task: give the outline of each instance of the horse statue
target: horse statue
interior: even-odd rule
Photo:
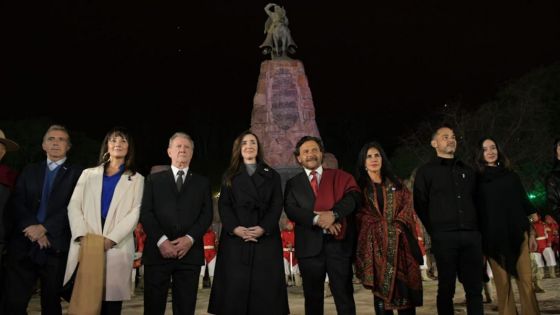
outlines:
[[[268,18],[265,24],[265,34],[267,35],[263,43],[258,47],[263,48],[263,54],[270,54],[272,59],[289,59],[288,53],[294,54],[297,46],[293,40],[288,26],[289,22],[284,8],[273,3],[270,3],[265,6],[265,11],[269,17]]]

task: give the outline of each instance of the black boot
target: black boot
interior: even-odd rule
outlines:
[[[376,315],[392,315],[393,313],[394,312],[390,311],[385,310],[384,305],[384,301],[381,299],[377,297],[374,297],[374,307]]]

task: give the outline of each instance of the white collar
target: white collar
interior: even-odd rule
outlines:
[[[314,170],[316,171],[319,177],[321,177],[323,172],[323,167],[321,166]],[[313,171],[306,168],[304,168],[304,170],[309,178],[310,174]]]
[[[183,169],[180,169],[172,165],[171,164],[171,168],[174,175],[175,177],[179,176],[177,174],[179,170],[182,170],[184,173],[185,176],[188,172],[188,170],[190,168],[187,167]]]

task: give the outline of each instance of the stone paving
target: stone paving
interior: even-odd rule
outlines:
[[[537,294],[542,314],[560,314],[560,278],[555,279],[545,279],[541,281],[546,292]],[[423,283],[424,285],[424,306],[417,309],[417,315],[433,315],[437,314],[435,303],[436,292],[437,288],[437,281],[427,281]],[[357,309],[357,314],[374,314],[372,303],[372,296],[370,292],[357,285],[355,287],[355,298]],[[304,315],[304,303],[302,288],[289,287],[289,302],[292,315]],[[137,290],[136,296],[131,300],[124,303],[122,315],[137,315],[143,313],[143,307],[142,290]],[[210,290],[208,287],[199,291],[196,314],[205,315],[208,303]],[[459,283],[455,294],[456,310],[455,314],[466,314],[464,302],[464,291]],[[40,310],[39,300],[38,296],[34,296],[29,308],[29,315],[40,315]],[[332,297],[327,297],[325,300],[325,315],[335,315],[336,311]],[[485,304],[485,314],[498,314],[497,309],[494,303]],[[170,302],[168,304],[166,314],[172,314]],[[519,301],[517,293],[515,291],[516,301]],[[493,292],[494,299],[495,301],[495,292]]]

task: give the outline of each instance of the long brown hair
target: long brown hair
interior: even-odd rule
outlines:
[[[261,144],[257,135],[250,130],[247,130],[243,132],[234,140],[232,150],[232,154],[229,166],[226,172],[224,177],[224,181],[227,186],[231,186],[231,182],[233,177],[240,171],[241,166],[243,163],[243,158],[241,154],[241,150],[242,142],[243,138],[247,135],[253,135],[256,139],[258,148],[257,149],[257,156],[256,158],[257,164],[263,163],[264,159]]]

